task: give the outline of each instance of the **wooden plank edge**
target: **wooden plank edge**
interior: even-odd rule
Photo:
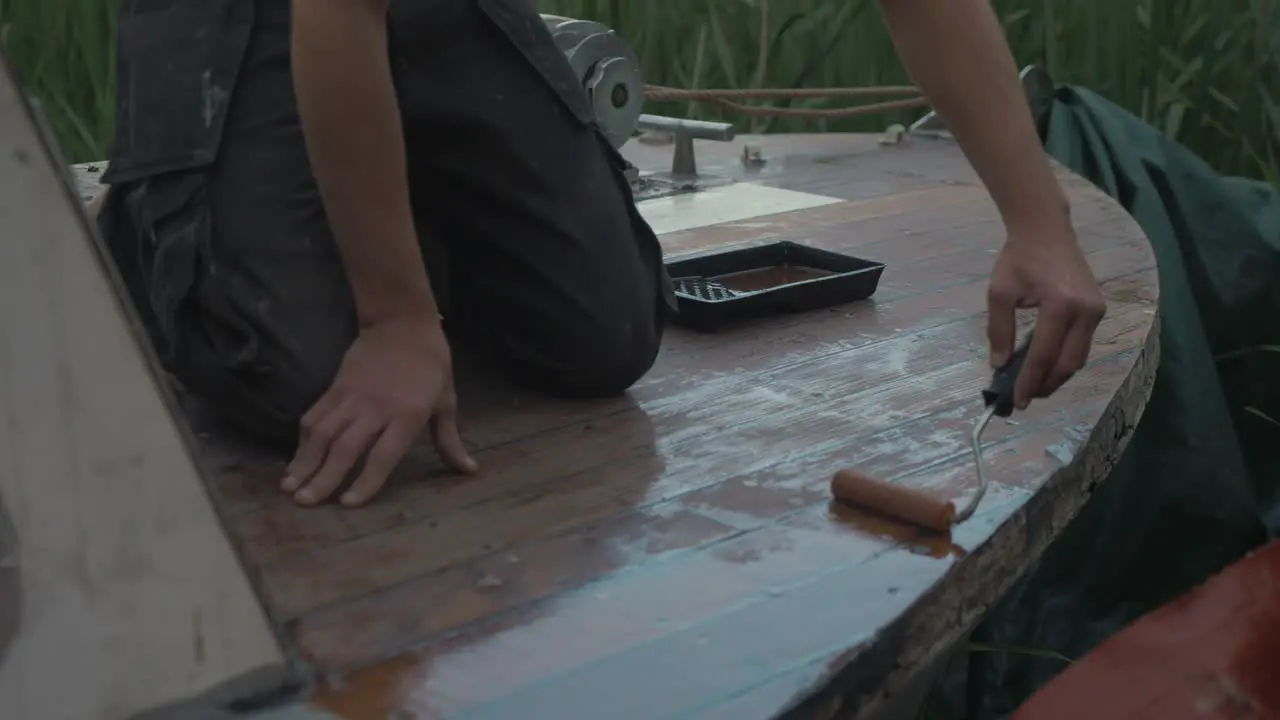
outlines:
[[[181,440],[182,452],[200,480],[200,492],[217,520],[217,528],[230,550],[240,573],[244,576],[284,663],[272,663],[224,680],[191,701],[196,705],[182,703],[183,717],[192,717],[198,705],[201,716],[213,709],[204,703],[215,702],[221,708],[247,712],[276,705],[293,698],[308,695],[315,684],[315,674],[289,640],[289,634],[267,609],[257,582],[248,571],[239,545],[226,529],[220,504],[209,488],[205,469],[194,452],[195,435],[181,411],[171,387],[162,380],[166,375],[136,311],[124,290],[123,281],[94,222],[108,193],[97,194],[90,216],[78,191],[76,178],[66,163],[38,108],[23,91],[9,59],[0,55],[0,86],[8,86],[0,92],[11,95],[19,126],[24,124],[34,138],[15,138],[15,144],[34,146],[37,155],[30,163],[33,173],[52,172],[63,202],[63,212],[70,211],[81,241],[87,242],[93,265],[105,282],[115,312],[127,331],[169,419]],[[21,568],[16,566],[16,585],[21,586]],[[23,632],[19,616],[15,640]],[[157,708],[144,713],[165,712],[170,708]],[[13,661],[11,656],[0,656],[0,661]]]

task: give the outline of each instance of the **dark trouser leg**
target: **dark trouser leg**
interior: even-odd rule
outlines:
[[[392,3],[393,64],[404,116],[416,213],[423,241],[444,246],[451,273],[454,330],[518,376],[556,394],[584,396],[621,393],[652,366],[661,336],[664,283],[659,242],[635,210],[621,158],[593,126],[588,98],[527,0],[484,0],[458,3]]]
[[[571,115],[524,58],[468,0],[425,4],[439,43],[396,55],[412,157],[415,206],[427,244],[447,250],[450,270],[449,323],[512,371],[556,394],[591,395],[621,392],[650,367],[660,338],[660,255],[655,239],[634,211],[615,157],[578,114]],[[171,373],[256,434],[288,440],[295,436],[298,417],[326,390],[356,329],[351,295],[309,167],[292,92],[288,53],[287,4],[280,0],[259,0],[259,17],[233,92],[217,161],[207,167],[158,175],[120,185],[118,235],[110,240],[119,260],[137,256],[142,287],[133,289],[154,311],[153,335]],[[492,102],[495,96],[511,97],[520,107]],[[414,35],[411,21],[396,36]],[[439,258],[427,257],[436,277]],[[512,122],[519,113],[528,125]]]
[[[288,3],[281,0],[258,0],[258,16],[233,89],[216,160],[205,165],[144,177],[115,187],[116,213],[105,212],[103,229],[119,265],[136,264],[143,288],[134,290],[154,320],[151,336],[169,370],[186,386],[255,435],[288,442],[296,437],[298,418],[327,387],[356,331],[352,298],[325,217],[303,144],[292,88],[289,59]],[[122,43],[123,66],[143,60],[138,49]],[[164,58],[144,57],[152,65]]]

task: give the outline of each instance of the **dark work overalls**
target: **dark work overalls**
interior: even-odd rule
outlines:
[[[119,21],[117,132],[107,181],[113,186],[100,227],[168,371],[252,432],[281,440],[293,439],[299,416],[326,390],[357,331],[353,298],[309,167],[292,86],[289,52],[289,0],[123,0]],[[672,299],[656,237],[635,209],[620,156],[597,130],[586,94],[529,0],[393,0],[388,22],[392,67],[405,130],[415,221],[449,335],[518,377],[556,395],[591,396],[621,393],[652,366]]]

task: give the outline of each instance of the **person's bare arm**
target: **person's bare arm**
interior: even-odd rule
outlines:
[[[376,495],[424,426],[429,424],[437,452],[455,469],[469,473],[477,468],[458,434],[450,352],[418,243],[410,204],[405,149],[399,109],[391,75],[386,28],[388,0],[294,0],[291,44],[293,79],[307,152],[354,297],[359,330],[330,387],[301,418],[299,446],[280,487],[304,505],[328,500],[363,458],[360,474],[341,498],[346,505],[360,505]]]
[[[1036,131],[1007,41],[987,0],[880,0],[880,7],[906,69],[952,133],[990,193],[1004,220],[1009,238],[993,272],[989,294],[989,329],[992,363],[999,366],[1014,348],[1014,307],[1040,307],[1036,336],[1021,374],[1017,394],[1020,408],[1033,397],[1048,396],[1086,362],[1093,334],[1105,310],[1105,303],[1075,239],[1068,201],[1054,175]]]
[[[417,241],[409,199],[404,141],[388,56],[386,24],[388,0],[299,0],[293,3],[292,54],[293,80],[308,152],[334,235],[355,296],[357,310],[362,326],[405,314],[436,313],[435,303]]]

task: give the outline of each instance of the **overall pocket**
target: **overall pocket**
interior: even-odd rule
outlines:
[[[152,339],[166,368],[194,389],[202,384],[198,376],[213,370],[235,372],[255,370],[259,354],[258,334],[229,300],[212,253],[212,214],[207,191],[207,173],[200,171],[186,171],[154,177],[137,183],[128,192],[124,201],[138,231],[146,298],[154,315],[158,337]]]
[[[254,26],[254,0],[122,0],[117,27],[117,107],[113,157],[102,182],[117,184],[163,173],[206,166],[215,160],[234,84]]]
[[[175,361],[185,323],[184,318],[197,278],[203,231],[207,226],[208,213],[198,205],[203,189],[203,179],[198,172],[162,176],[119,187],[125,192],[124,205],[136,233],[143,296],[155,318],[156,332],[153,341],[166,369],[176,374]]]

